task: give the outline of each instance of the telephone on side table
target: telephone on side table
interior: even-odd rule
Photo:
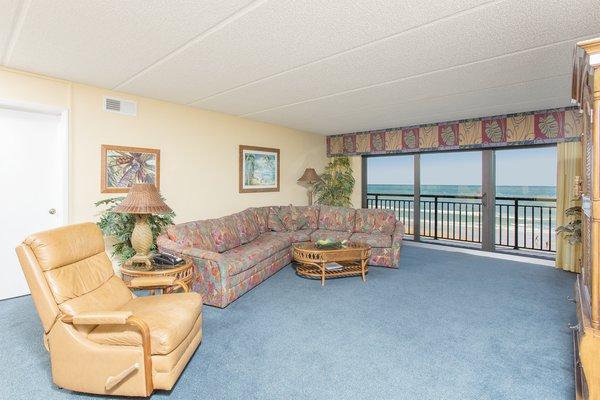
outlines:
[[[172,254],[164,252],[155,254],[152,258],[152,261],[155,266],[160,267],[171,267],[176,266],[183,263],[184,261],[183,259]]]

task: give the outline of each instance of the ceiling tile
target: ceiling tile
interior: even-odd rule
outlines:
[[[279,124],[298,129],[329,134],[333,134],[357,131],[407,126],[418,124],[525,111],[536,109],[535,102],[538,98],[541,104],[543,100],[552,99],[553,107],[565,106],[569,105],[570,74],[546,79],[452,95],[442,96],[398,104],[390,103],[364,108],[349,108],[344,106],[345,102],[356,101],[352,99],[329,98],[270,111],[254,115],[250,118],[260,121]],[[495,109],[493,114],[480,113],[490,109]],[[532,108],[523,108],[525,105],[533,105]],[[393,87],[387,90],[394,91]]]
[[[17,21],[18,13],[22,4],[22,0],[3,0],[2,5],[2,11],[0,14],[0,63],[2,62],[8,49],[9,43]]]
[[[112,87],[125,80],[218,23],[250,2],[250,0],[179,0],[175,2],[168,0],[89,1],[85,0],[42,0],[31,3],[16,45],[7,66],[103,87]]]
[[[11,67],[75,81],[219,111],[326,134],[380,128],[568,105],[572,51],[578,40],[600,35],[600,8],[597,0],[440,0],[433,2],[374,0],[202,0],[127,0],[32,0],[7,63]],[[5,0],[0,18],[0,60],[12,33],[21,1]]]
[[[453,14],[486,2],[485,0],[445,0],[433,2],[420,2],[418,6],[411,2],[385,0],[347,1],[316,0],[312,1],[280,0],[266,3],[212,34],[185,51],[174,56],[119,89],[152,97],[158,97],[178,102],[187,103],[234,87],[351,49]]]
[[[251,117],[254,113],[304,101],[312,101],[324,96],[341,96],[349,90],[357,92],[352,98],[356,100],[354,104],[343,104],[348,108],[357,107],[369,103],[381,104],[402,99],[406,101],[432,96],[506,85],[558,75],[570,73],[572,66],[573,42],[568,42],[505,56],[500,59],[495,58],[435,72],[410,76],[382,83],[368,80],[375,75],[372,70],[346,68],[350,63],[343,63],[336,68],[332,65],[316,64],[308,68],[289,73],[272,79],[199,102],[193,106]],[[364,89],[353,89],[354,82],[372,83],[368,86],[358,85]],[[381,89],[392,95],[393,99],[382,97]],[[390,91],[381,86],[393,86],[394,91]]]

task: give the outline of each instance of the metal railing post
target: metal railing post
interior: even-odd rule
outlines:
[[[434,210],[435,208],[434,215],[434,239],[438,239],[438,198],[436,195],[434,198]]]
[[[518,199],[515,199],[514,202],[515,211],[514,218],[514,249],[517,250],[519,249],[519,245],[518,241],[519,235],[518,236],[519,228],[519,220],[518,216],[519,212],[519,203]]]
[[[375,197],[375,208],[379,208],[379,203],[378,194],[376,194]]]

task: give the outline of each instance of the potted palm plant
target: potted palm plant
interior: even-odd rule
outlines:
[[[351,198],[355,183],[355,181],[349,157],[345,156],[339,156],[332,159],[325,168],[324,173],[320,175],[320,180],[316,182],[314,192],[317,197],[317,203],[325,205],[347,207],[352,207]]]
[[[565,210],[565,216],[569,217],[569,222],[565,225],[556,227],[556,232],[563,235],[567,240],[569,244],[573,245],[581,243],[581,228],[582,222],[581,217],[583,212],[582,207],[578,206],[574,206],[569,208]]]

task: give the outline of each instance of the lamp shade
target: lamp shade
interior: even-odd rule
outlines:
[[[127,196],[113,211],[121,213],[140,214],[164,214],[172,211],[170,207],[163,201],[155,185],[153,184],[134,184],[130,189]]]
[[[316,182],[320,179],[317,173],[314,168],[306,168],[303,174],[298,180],[298,182],[310,184],[312,184]]]

